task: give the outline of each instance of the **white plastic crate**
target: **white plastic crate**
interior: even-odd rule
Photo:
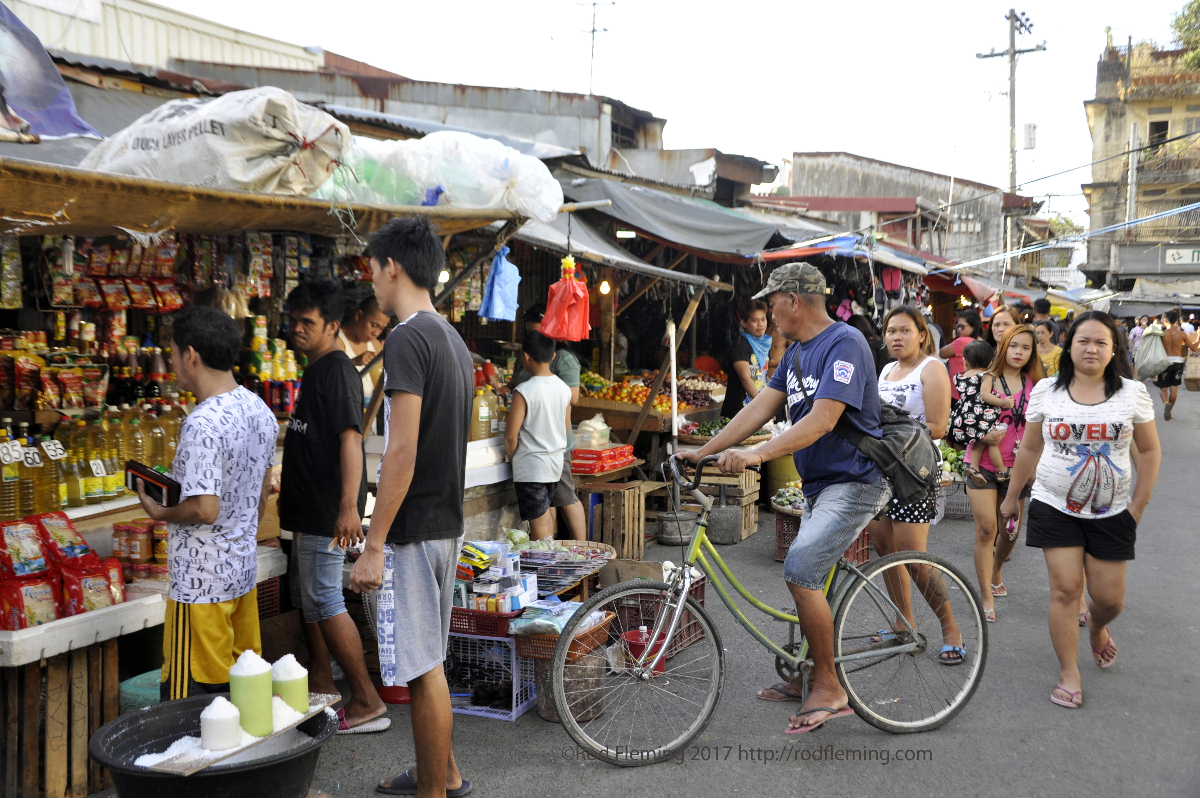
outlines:
[[[162,595],[156,593],[131,598],[124,603],[79,614],[38,626],[16,631],[0,631],[0,667],[16,667],[69,651],[75,650],[163,623],[165,615],[165,602]]]
[[[452,693],[473,690],[481,685],[498,687],[504,684],[512,684],[511,699],[504,708],[456,704],[453,711],[458,714],[478,716],[514,722],[536,703],[537,692],[534,660],[518,656],[514,638],[466,635],[451,633],[449,637],[448,655],[445,665]]]
[[[947,485],[939,486],[939,503],[943,505],[943,510],[940,517],[951,520],[969,520],[973,518],[969,497],[966,492],[965,483],[956,481]]]

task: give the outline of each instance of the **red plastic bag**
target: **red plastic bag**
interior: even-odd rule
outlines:
[[[31,520],[20,520],[0,524],[0,578],[7,579],[15,577],[19,578],[43,574],[49,570],[50,564],[37,528]]]
[[[61,608],[61,598],[57,576],[49,574],[36,577],[0,581],[0,629],[14,631],[50,622],[63,616]]]
[[[62,586],[62,604],[64,617],[113,606],[114,598],[109,576],[103,565],[90,565],[81,571],[65,567],[61,572]]]
[[[29,520],[36,520],[38,532],[42,548],[50,562],[60,568],[72,567],[77,570],[99,566],[101,559],[74,526],[72,521],[62,512],[54,512],[37,516]]]
[[[562,278],[549,287],[546,312],[541,325],[541,332],[551,338],[559,340],[578,341],[590,337],[589,302],[589,294],[584,280],[575,278],[575,263],[572,257],[568,255],[562,259]]]

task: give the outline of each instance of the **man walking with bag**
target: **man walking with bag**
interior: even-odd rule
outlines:
[[[874,439],[882,438],[881,407],[873,356],[863,334],[847,324],[833,321],[826,310],[826,280],[815,266],[804,262],[783,264],[770,274],[766,287],[753,298],[767,299],[776,328],[793,343],[769,384],[716,437],[699,450],[679,455],[694,462],[707,455],[724,452],[717,464],[723,473],[736,473],[791,453],[802,477],[811,512],[788,551],[783,575],[797,606],[798,617],[814,663],[812,687],[799,712],[791,717],[787,733],[810,733],[831,719],[853,714],[834,668],[833,617],[823,589],[827,572],[868,523],[887,505],[893,490],[875,463],[835,429],[840,422]],[[785,406],[792,425],[787,432],[750,450],[729,450],[773,418]],[[781,682],[758,693],[760,699],[771,701],[799,701],[802,696],[800,683]]]

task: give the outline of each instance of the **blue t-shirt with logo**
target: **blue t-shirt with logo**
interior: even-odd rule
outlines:
[[[857,330],[843,322],[835,322],[809,341],[792,344],[768,386],[787,394],[788,420],[794,425],[809,413],[815,400],[825,397],[845,404],[844,415],[853,426],[876,438],[883,437],[880,422],[881,407],[873,356],[865,337]],[[881,478],[881,473],[875,464],[835,430],[793,455],[797,469],[803,480],[803,492],[811,501],[828,485],[850,482],[875,482]],[[800,385],[801,378],[808,395],[808,402]]]

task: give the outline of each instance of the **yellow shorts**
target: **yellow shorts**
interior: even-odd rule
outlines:
[[[215,603],[187,604],[168,599],[166,605],[163,648],[164,658],[161,681],[166,684],[165,694],[172,700],[188,697],[192,682],[208,685],[221,685],[228,682],[230,668],[243,651],[252,649],[261,654],[261,638],[256,588],[236,599]]]

